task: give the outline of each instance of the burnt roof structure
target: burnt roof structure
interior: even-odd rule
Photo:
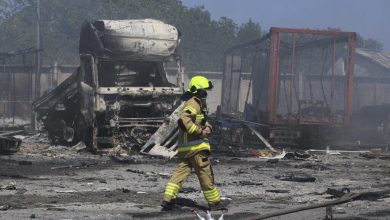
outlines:
[[[365,74],[360,71],[357,72],[357,74],[362,75],[371,75],[386,76],[390,76],[390,52],[386,52],[368,49],[367,49],[360,48],[356,49],[356,64],[361,67],[365,68]]]

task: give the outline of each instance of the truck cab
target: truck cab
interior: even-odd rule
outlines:
[[[82,140],[91,149],[96,151],[109,147],[124,146],[128,148],[138,150],[180,104],[180,96],[183,90],[182,85],[182,73],[180,65],[180,58],[176,52],[176,48],[180,40],[180,32],[174,27],[157,20],[146,19],[142,20],[100,20],[84,23],[81,29],[79,49],[80,55],[80,66],[76,72],[51,92],[36,100],[33,104],[44,126],[48,131],[51,142],[74,144]],[[176,82],[168,82],[166,69],[168,65],[177,67]]]

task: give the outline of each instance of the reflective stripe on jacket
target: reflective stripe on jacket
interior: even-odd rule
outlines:
[[[184,157],[190,157],[193,153],[204,150],[210,151],[210,145],[207,139],[203,139],[199,136],[202,134],[202,130],[204,126],[209,126],[211,129],[211,125],[206,121],[205,111],[202,111],[201,101],[197,97],[193,97],[185,102],[183,109],[180,115],[179,124],[180,129],[179,133],[178,148],[179,157],[181,155]]]

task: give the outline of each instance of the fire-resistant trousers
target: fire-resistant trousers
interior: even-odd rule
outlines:
[[[214,181],[213,174],[210,161],[208,157],[208,152],[202,151],[189,158],[179,158],[179,163],[175,171],[167,184],[165,188],[164,196],[163,200],[169,202],[173,199],[177,198],[181,185],[186,181],[188,177],[191,173],[192,168],[194,169],[197,176],[199,180],[201,188],[203,192],[205,198],[209,204],[217,204],[220,200],[220,194],[218,190],[214,185]]]

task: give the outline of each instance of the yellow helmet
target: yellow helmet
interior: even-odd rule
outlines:
[[[211,81],[209,81],[206,77],[200,76],[195,76],[193,77],[192,77],[188,86],[188,90],[187,91],[194,94],[200,89],[209,90],[213,88]]]

